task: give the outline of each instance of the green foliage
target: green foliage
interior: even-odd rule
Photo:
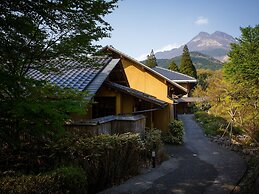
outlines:
[[[241,37],[237,39],[239,43],[231,45],[231,50],[229,53],[229,62],[224,65],[224,75],[228,82],[230,82],[234,87],[231,91],[231,96],[234,101],[237,106],[238,104],[239,125],[252,137],[259,140],[258,133],[259,135],[259,108],[258,110],[259,102],[259,65],[258,67],[259,59],[259,24],[254,27],[250,27],[241,28]]]
[[[80,167],[68,166],[63,166],[65,167],[60,167],[51,173],[53,175],[51,176],[57,177],[59,187],[59,191],[63,191],[60,193],[67,193],[71,192],[76,193],[87,193],[87,188],[88,190],[87,183],[87,176],[84,169]]]
[[[147,66],[152,68],[158,65],[157,64],[157,63],[155,55],[153,51],[153,48],[150,54],[150,55],[147,56],[147,59],[145,63]]]
[[[173,59],[169,65],[168,66],[169,71],[170,70],[179,72],[179,71],[178,67],[174,61]]]
[[[169,127],[169,131],[165,132],[162,133],[162,138],[165,143],[172,144],[182,144],[183,142],[184,130],[182,121],[176,120],[174,120],[169,124],[168,129]]]
[[[206,89],[208,86],[208,78],[212,76],[214,73],[214,71],[206,69],[200,69],[198,70],[197,71],[197,79],[198,83],[197,85],[201,87],[202,90],[206,90]]]
[[[209,114],[207,112],[201,111],[199,111],[195,113],[195,118],[202,126],[204,130],[205,134],[209,135],[210,136],[221,135],[225,132],[228,125],[228,121],[222,117]],[[233,132],[234,135],[238,134],[242,134],[242,132],[240,128],[236,127],[234,127],[232,132]],[[229,132],[228,129],[227,132]]]
[[[58,194],[67,193],[87,193],[87,180],[86,175],[83,169],[78,167],[74,167],[68,166],[70,167],[65,167],[59,168],[55,170],[45,174],[33,175],[9,176],[3,177],[0,178],[0,193],[12,194],[21,193],[34,193],[45,194],[54,193]]]
[[[63,1],[15,1],[3,0],[0,4],[2,16],[1,18],[0,33],[1,44],[0,53],[1,64],[0,69],[18,75],[25,75],[31,65],[38,68],[47,68],[42,64],[42,60],[44,61],[58,57],[70,57],[80,59],[86,59],[87,55],[94,52],[96,47],[91,43],[104,37],[108,37],[112,28],[103,18],[115,8],[117,0],[104,1],[106,0],[90,1],[71,0]]]
[[[163,148],[162,136],[161,130],[155,129],[149,129],[145,131],[144,139],[143,140],[145,148],[145,150],[143,154],[143,159],[148,162],[146,163],[149,165],[151,165],[152,160],[152,152],[155,151],[155,156],[156,164],[158,164],[162,162],[168,158],[168,157]]]
[[[157,153],[162,147],[163,143],[161,139],[161,131],[156,129],[150,129],[145,132],[144,142],[145,148],[149,159],[150,157],[151,159],[151,155],[152,151],[155,151]]]
[[[193,96],[203,98],[207,96],[207,95],[206,91],[209,86],[209,80],[215,75],[213,74],[217,74],[218,71],[214,71],[206,69],[198,69],[197,72],[198,77],[197,79],[198,83],[192,93]],[[203,102],[196,102],[195,104],[196,108],[200,109],[201,110],[207,110],[211,107],[209,103],[207,101],[205,102],[201,101]]]
[[[188,75],[192,77],[197,78],[197,74],[196,69],[193,64],[191,59],[189,51],[187,45],[185,45],[183,49],[183,52],[181,60],[181,64],[179,68],[181,73]]]
[[[259,60],[259,25],[257,25],[253,28],[251,27],[241,28],[241,37],[237,39],[239,43],[231,45],[231,50],[229,53],[229,58],[230,62],[225,64],[224,67],[224,72],[227,78],[236,83],[242,83],[247,82],[253,85],[255,85],[259,86],[259,68],[258,64]]]
[[[208,135],[213,136],[218,135],[223,133],[225,128],[226,128],[228,123],[227,122],[224,118],[216,116],[210,115],[207,113],[203,111],[199,111],[195,113],[195,119],[200,123],[203,128],[206,135]]]
[[[1,42],[0,55],[1,62],[0,69],[0,145],[7,143],[14,147],[17,147],[21,139],[25,142],[48,137],[61,132],[64,121],[68,118],[68,112],[81,112],[86,108],[85,93],[81,94],[79,92],[70,90],[62,90],[54,86],[48,86],[45,82],[30,80],[26,75],[31,68],[46,73],[53,71],[59,71],[61,67],[68,68],[72,68],[61,64],[59,68],[48,63],[51,59],[70,58],[84,61],[88,61],[89,54],[94,53],[97,47],[92,42],[104,37],[108,37],[111,30],[111,26],[103,20],[104,16],[111,12],[116,6],[117,0],[105,1],[106,0],[92,1],[74,1],[70,0],[66,1],[12,1],[4,0],[0,2],[1,11],[0,26],[0,38]]]
[[[144,161],[142,157],[145,150],[144,145],[139,135],[137,134],[126,133],[121,135],[100,135],[89,138],[85,138],[74,136],[70,136],[61,139],[49,147],[52,151],[51,160],[59,164],[76,164],[82,167],[86,171],[88,179],[89,191],[91,193],[96,192],[113,185],[117,184],[131,176],[136,175]]]
[[[66,135],[56,141],[50,142],[44,142],[40,144],[25,144],[17,150],[13,150],[7,147],[0,148],[0,175],[7,174],[25,174],[21,180],[29,178],[34,180],[35,176],[29,174],[33,174],[44,173],[38,178],[41,180],[49,179],[49,181],[57,181],[51,176],[59,177],[61,173],[66,175],[58,185],[58,188],[52,188],[57,190],[64,189],[68,189],[73,187],[84,188],[80,181],[84,179],[84,185],[88,187],[87,190],[91,193],[97,192],[115,184],[119,184],[126,179],[137,174],[142,166],[150,164],[151,160],[151,152],[155,149],[157,156],[157,161],[160,162],[164,159],[164,155],[162,151],[161,132],[158,130],[149,130],[143,139],[137,134],[128,133],[119,135],[100,135],[92,137],[86,137],[75,134],[66,133]],[[77,170],[68,166],[78,166],[83,169],[82,173],[86,172],[87,178],[86,182],[84,177],[80,178]],[[50,175],[49,170],[62,166],[56,170]],[[16,181],[20,183],[19,176]],[[52,185],[52,182],[45,183]],[[15,177],[11,179],[14,182]],[[70,180],[70,184],[66,182]],[[28,186],[29,189],[33,187]]]
[[[1,100],[2,109],[0,113],[1,120],[0,121],[0,142],[8,144],[15,147],[19,145],[21,141],[25,142],[32,139],[36,142],[39,139],[49,137],[58,137],[64,130],[63,124],[69,117],[69,113],[76,112],[82,114],[86,112],[88,103],[85,99],[87,96],[87,92],[80,92],[70,89],[62,89],[56,86],[31,80],[21,81],[19,88],[23,87],[23,91],[18,93],[18,98],[15,100],[6,98]]]

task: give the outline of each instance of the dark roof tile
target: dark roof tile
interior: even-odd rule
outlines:
[[[174,71],[173,71],[160,67],[157,66],[153,68],[152,69],[164,76],[173,81],[177,83],[188,82],[192,82],[194,83],[198,81],[194,78],[190,76]]]
[[[62,67],[59,73],[52,73],[44,74],[39,71],[34,69],[30,69],[27,75],[32,78],[38,80],[45,80],[57,85],[63,88],[69,87],[70,88],[77,89],[81,91],[85,90],[87,86],[88,86],[104,67],[108,65],[112,59],[111,57],[97,57],[99,58],[95,59],[95,64],[98,64],[98,66],[94,66],[81,63],[77,61],[70,60],[54,61],[51,62],[53,66],[59,67],[61,62],[63,66],[64,65],[69,65],[69,67],[68,68]]]

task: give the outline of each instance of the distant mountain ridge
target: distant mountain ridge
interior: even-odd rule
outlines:
[[[206,32],[201,32],[189,41],[187,44],[189,51],[196,51],[203,54],[208,55],[220,61],[226,61],[227,57],[227,53],[229,52],[231,43],[235,43],[237,42],[232,36],[225,33],[223,32],[217,31],[211,34],[210,34]],[[156,58],[159,59],[171,59],[182,54],[184,44],[181,47],[177,48],[167,51],[159,52],[155,53]]]
[[[217,70],[222,68],[222,62],[214,58],[204,54],[202,54],[198,52],[190,52],[190,55],[193,63],[197,70],[198,69],[206,69]],[[157,59],[157,62],[158,66],[165,67],[163,68],[168,68],[168,66],[171,62],[173,59],[178,66],[179,67],[182,55],[175,57],[171,59]]]

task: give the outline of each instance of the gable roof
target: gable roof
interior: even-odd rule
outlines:
[[[179,88],[183,91],[187,93],[187,89],[184,87],[180,85],[179,84],[158,72],[149,67],[133,58],[122,52],[118,50],[111,46],[108,46],[108,45],[104,47],[100,50],[103,51],[109,50],[111,51],[118,54],[119,55],[129,60],[142,67],[149,72],[151,72],[156,75],[166,80],[166,81]]]
[[[38,80],[45,80],[57,85],[63,88],[69,88],[76,89],[80,91],[88,90],[91,95],[95,94],[105,80],[109,74],[119,61],[119,59],[113,59],[110,57],[105,56],[103,57],[99,57],[94,59],[95,64],[98,64],[98,66],[94,66],[87,64],[79,63],[81,62],[65,59],[61,61],[51,61],[52,65],[58,65],[62,63],[62,65],[70,65],[71,68],[61,68],[60,73],[49,73],[45,74],[39,71],[34,69],[30,69],[27,74],[30,78]]]
[[[106,81],[105,84],[110,87],[122,92],[138,98],[155,104],[161,107],[164,107],[168,105],[168,103],[158,99],[155,97],[145,93],[139,91],[128,87],[126,86],[121,85],[113,82]]]
[[[156,66],[152,68],[154,70],[164,76],[171,80],[172,80],[177,83],[185,83],[187,82],[192,83],[196,83],[197,81],[196,79],[190,76],[174,71],[172,71],[168,69],[163,68],[163,67]]]

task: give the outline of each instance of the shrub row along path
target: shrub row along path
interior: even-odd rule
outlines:
[[[166,149],[171,158],[149,172],[135,177],[116,187],[103,191],[102,194],[119,193],[149,194],[156,193],[166,194],[173,193],[185,194],[189,193],[192,194],[211,193],[216,194],[227,193],[231,193],[235,186],[242,177],[246,169],[246,164],[242,158],[237,154],[222,147],[212,142],[206,137],[205,137],[203,132],[199,125],[193,120],[193,115],[180,115],[179,119],[183,121],[185,130],[185,141],[183,145],[179,146],[166,146]]]

